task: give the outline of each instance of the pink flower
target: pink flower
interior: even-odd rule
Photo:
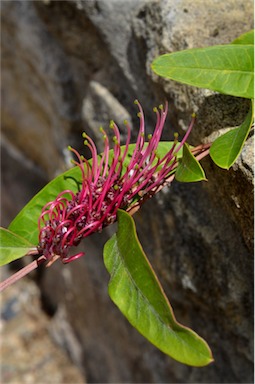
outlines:
[[[78,160],[75,164],[80,167],[82,180],[80,192],[75,193],[70,190],[65,190],[58,195],[55,200],[45,205],[39,218],[39,243],[38,250],[48,261],[57,256],[61,258],[63,262],[69,262],[81,256],[85,253],[79,253],[73,256],[67,256],[70,248],[79,244],[82,239],[116,221],[117,209],[124,209],[132,214],[146,200],[154,195],[164,185],[169,182],[169,178],[177,164],[176,155],[188,137],[194,123],[193,119],[183,139],[180,143],[176,140],[167,154],[161,158],[156,154],[167,114],[167,104],[154,110],[157,116],[156,126],[153,135],[149,135],[147,144],[145,140],[145,132],[144,115],[140,104],[136,100],[139,110],[140,127],[134,150],[132,155],[128,154],[128,150],[130,143],[131,131],[127,122],[127,137],[124,149],[120,146],[120,136],[119,129],[113,121],[109,124],[114,132],[113,156],[110,156],[110,150],[109,139],[104,130],[101,129],[104,139],[104,150],[100,158],[94,143],[88,135],[84,134],[85,142],[91,152],[92,158],[90,163],[73,148],[68,147],[76,156]]]

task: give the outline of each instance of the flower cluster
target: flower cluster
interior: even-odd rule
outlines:
[[[181,143],[175,140],[168,153],[160,158],[157,151],[167,114],[167,104],[156,109],[157,122],[153,135],[149,135],[146,143],[145,138],[145,128],[144,115],[140,104],[136,100],[139,110],[140,127],[136,143],[132,146],[130,145],[131,133],[130,127],[126,121],[127,131],[127,137],[125,146],[121,147],[120,142],[120,133],[116,124],[112,121],[110,125],[114,132],[112,152],[110,148],[109,138],[101,127],[104,140],[104,152],[99,156],[95,145],[92,139],[84,133],[84,143],[90,150],[92,156],[90,162],[82,156],[73,148],[68,147],[76,156],[78,160],[73,162],[81,169],[81,189],[76,193],[70,190],[66,190],[60,193],[55,200],[45,205],[39,218],[39,243],[38,250],[47,260],[51,260],[54,256],[61,257],[63,262],[69,262],[83,255],[83,253],[79,253],[73,256],[67,256],[70,248],[79,244],[82,239],[95,232],[101,231],[103,227],[113,223],[116,219],[118,209],[125,209],[131,213],[147,199],[154,195],[167,181],[177,164],[176,155],[186,140],[192,128],[194,119],[191,123]]]

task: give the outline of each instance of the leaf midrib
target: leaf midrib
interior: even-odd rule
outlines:
[[[167,70],[171,71],[172,69],[176,69],[181,70],[179,69],[186,70],[200,70],[212,72],[212,71],[217,72],[227,72],[239,74],[249,74],[249,75],[253,73],[253,71],[252,69],[248,71],[236,70],[228,69],[224,68],[226,69],[221,68],[221,69],[206,67],[190,67],[184,66],[186,67],[170,65],[172,66]],[[158,68],[165,68],[165,65],[158,65]]]
[[[166,324],[162,319],[153,305],[149,300],[144,294],[142,290],[139,287],[136,282],[133,278],[129,271],[129,270],[124,261],[124,257],[122,256],[122,252],[120,251],[119,253],[122,263],[123,267],[127,273],[128,276],[133,283],[133,284],[137,289],[140,293],[144,299],[149,305],[155,315],[163,326],[167,331],[171,330],[175,338],[185,345],[191,350],[195,351],[197,355],[204,356],[209,360],[208,356],[204,354],[199,351],[199,352],[193,347],[191,346],[177,334],[179,333],[175,331],[174,330],[171,326]],[[183,329],[188,331],[188,333],[192,333],[192,331],[191,330],[187,328],[183,328]],[[177,325],[181,328],[183,327],[177,323]],[[118,239],[116,235],[116,237],[118,243]],[[118,246],[118,250],[121,250],[120,249]],[[115,269],[114,273],[117,270]],[[115,244],[116,248],[117,244]]]

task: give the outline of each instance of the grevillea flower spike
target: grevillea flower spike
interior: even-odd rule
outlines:
[[[120,133],[116,124],[112,121],[110,125],[114,132],[112,156],[110,152],[109,138],[101,127],[104,139],[104,152],[99,157],[95,145],[91,138],[84,133],[84,144],[90,149],[92,157],[90,163],[74,149],[70,147],[69,148],[76,156],[78,160],[73,162],[81,169],[81,189],[76,193],[70,190],[65,190],[58,195],[55,200],[45,205],[39,218],[39,242],[38,251],[48,262],[59,256],[65,264],[84,255],[80,253],[73,256],[68,255],[70,248],[79,244],[82,239],[95,232],[99,232],[104,227],[112,223],[116,220],[118,209],[123,209],[132,214],[138,209],[143,202],[154,195],[165,185],[171,182],[173,178],[173,171],[177,164],[176,155],[186,141],[194,123],[194,116],[181,143],[175,140],[169,152],[160,158],[157,151],[167,114],[168,104],[154,109],[157,117],[156,125],[153,135],[149,135],[146,143],[145,138],[145,125],[143,111],[139,102],[135,101],[139,109],[140,128],[132,155],[129,150],[131,130],[127,122],[127,137],[125,146],[121,148],[120,141]]]

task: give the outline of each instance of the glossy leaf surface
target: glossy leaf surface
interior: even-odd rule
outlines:
[[[176,320],[169,302],[151,266],[144,253],[137,237],[134,221],[130,215],[124,211],[118,210],[118,231],[106,244],[104,250],[104,259],[105,265],[111,277],[108,288],[110,297],[124,315],[135,328],[154,345],[162,351],[177,360],[188,365],[199,366],[203,366],[209,364],[212,360],[211,352],[206,342],[191,330],[179,324]]]
[[[195,182],[199,181],[206,180],[205,174],[203,169],[200,164],[196,159],[189,149],[189,147],[185,142],[183,149],[183,157],[182,157],[175,173],[175,179],[180,182]]]
[[[13,220],[8,228],[14,232],[25,238],[30,242],[36,244],[38,243],[38,220],[42,209],[46,203],[54,200],[60,192],[69,189],[76,193],[78,190],[79,184],[77,183],[81,182],[81,172],[79,167],[75,167],[58,176],[50,182],[40,191],[35,195]],[[159,156],[164,156],[171,148],[174,142],[160,142],[157,152]],[[136,145],[131,143],[124,164],[124,171],[129,162],[129,158],[132,154]],[[182,149],[177,153],[177,158],[182,155]],[[113,154],[112,150],[110,159]],[[124,150],[124,145],[121,149]]]
[[[8,230],[4,228],[0,227],[0,266],[7,264],[17,259],[22,257],[28,253],[31,249],[35,248],[34,244],[30,244],[27,240]]]
[[[238,157],[242,149],[246,139],[249,133],[253,120],[253,103],[251,103],[250,109],[246,117],[244,122],[238,127],[233,129],[219,137],[214,141],[210,149],[210,155],[213,161],[220,167],[225,169],[229,169],[234,163]]]
[[[153,61],[152,68],[156,74],[177,81],[194,86],[205,88],[220,92],[226,94],[247,98],[254,98],[254,46],[251,44],[232,44],[228,45],[223,45],[208,47],[200,49],[191,49],[160,56]]]

